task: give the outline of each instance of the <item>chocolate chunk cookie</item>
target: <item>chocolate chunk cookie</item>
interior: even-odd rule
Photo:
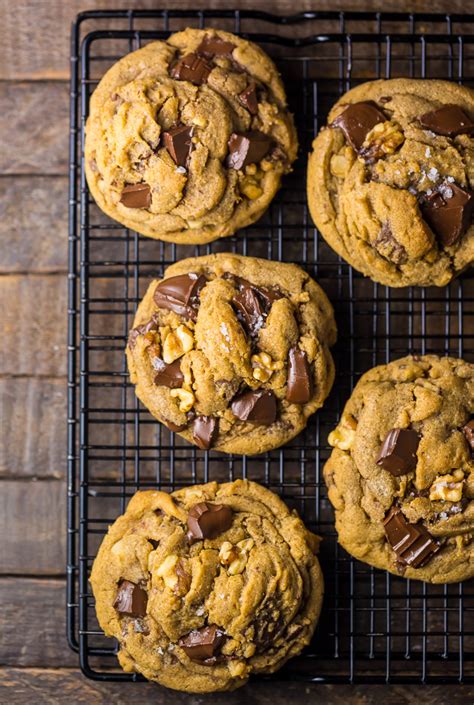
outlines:
[[[336,328],[332,308],[325,294],[311,278],[297,266],[230,254],[217,254],[184,260],[166,269],[164,280],[152,282],[137,311],[127,347],[129,371],[138,397],[157,419],[202,449],[212,448],[231,453],[256,454],[280,446],[298,434],[306,425],[308,417],[322,405],[330,390],[334,379],[334,367],[329,348],[336,340]]]
[[[284,89],[274,64],[258,46],[224,31],[187,29],[169,37],[167,41],[154,42],[124,57],[107,72],[92,95],[86,128],[85,167],[90,190],[100,208],[115,220],[149,237],[184,244],[204,243],[229,235],[259,219],[279,188],[282,175],[289,171],[297,153],[297,138],[292,118],[287,109]]]
[[[99,623],[107,635],[115,637],[120,643],[118,658],[125,671],[137,672],[170,688],[193,692],[230,690],[243,685],[252,673],[273,673],[310,642],[320,611],[323,593],[323,579],[316,555],[319,541],[274,493],[253,482],[238,480],[227,484],[210,483],[179,490],[170,495],[159,491],[138,491],[131,500],[124,515],[114,521],[102,543],[92,569],[91,580]]]
[[[335,251],[355,268],[375,281],[394,287],[412,285],[443,286],[474,262],[474,91],[447,81],[395,79],[365,83],[346,93],[329,112],[328,124],[315,139],[309,160],[307,189],[310,210],[314,221],[323,236]]]
[[[360,560],[399,575],[434,583],[448,583],[474,577],[474,366],[460,359],[428,355],[420,357],[411,356],[372,369],[362,377],[346,405],[338,426],[328,437],[334,449],[323,470],[330,500],[334,506],[339,541],[346,550]]]

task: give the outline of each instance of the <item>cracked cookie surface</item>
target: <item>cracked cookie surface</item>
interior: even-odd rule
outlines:
[[[322,129],[314,141],[309,159],[307,189],[309,205],[313,220],[331,247],[352,266],[375,281],[394,287],[412,285],[443,286],[474,262],[474,226],[472,220],[474,209],[474,91],[447,81],[392,79],[365,83],[349,91],[334,105],[328,116],[328,127]]]
[[[138,308],[126,350],[131,380],[138,397],[157,419],[204,450],[209,448],[232,453],[255,454],[280,446],[298,434],[306,425],[309,416],[321,407],[331,388],[334,378],[334,366],[329,348],[336,340],[336,328],[332,307],[322,289],[302,270],[294,265],[229,254],[217,254],[183,260],[169,267],[162,281],[153,280]]]
[[[372,369],[361,377],[346,405],[338,426],[329,436],[329,442],[334,448],[323,470],[329,498],[334,507],[339,541],[346,550],[361,561],[406,577],[436,583],[448,583],[474,577],[474,366],[460,359],[427,355],[422,357],[410,356]]]
[[[91,580],[99,622],[106,635],[115,637],[120,643],[119,660],[125,671],[137,672],[170,688],[193,692],[230,690],[243,685],[251,674],[274,672],[310,642],[320,611],[323,593],[323,579],[316,555],[319,541],[274,493],[254,482],[238,480],[227,484],[208,483],[178,490],[170,495],[160,491],[144,491],[134,494],[124,514],[113,523],[103,541],[93,565]]]
[[[297,153],[297,138],[292,118],[287,109],[284,89],[273,62],[257,45],[220,30],[187,29],[171,35],[166,41],[154,42],[124,57],[106,73],[91,97],[90,112],[86,127],[85,164],[88,185],[99,207],[115,220],[149,237],[185,244],[205,243],[229,235],[255,221],[263,214],[279,187],[282,175],[290,170]]]

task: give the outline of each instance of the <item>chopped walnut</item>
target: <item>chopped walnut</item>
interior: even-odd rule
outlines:
[[[175,398],[179,399],[179,410],[184,413],[186,413],[191,410],[195,402],[195,397],[193,393],[183,388],[179,388],[170,390],[170,395]]]
[[[194,336],[187,326],[181,324],[176,330],[168,333],[164,339],[163,348],[163,359],[166,364],[170,364],[194,348]]]
[[[176,570],[176,566],[179,559],[177,555],[171,554],[165,558],[165,560],[161,564],[156,571],[157,576],[162,578],[165,584],[169,589],[174,590],[178,583],[178,576]]]
[[[372,161],[389,154],[393,154],[404,141],[404,136],[400,126],[395,121],[385,121],[374,126],[367,135],[363,144],[360,154],[365,161]]]
[[[357,423],[353,416],[343,416],[338,426],[329,434],[328,439],[329,444],[333,447],[336,447],[341,450],[348,450],[351,448],[355,438],[355,431],[357,427]]]
[[[461,500],[463,491],[464,479],[464,474],[460,471],[456,470],[451,474],[442,475],[435,479],[431,487],[429,497],[430,501],[439,500],[457,502]]]
[[[252,374],[255,379],[261,382],[267,382],[271,377],[274,371],[283,369],[283,362],[279,361],[274,361],[268,353],[262,352],[251,357],[251,363],[253,370]]]
[[[222,543],[219,553],[219,559],[222,565],[226,566],[229,575],[236,575],[242,573],[247,563],[249,553],[254,545],[254,539],[246,539],[241,541],[240,541],[235,545],[227,541]]]

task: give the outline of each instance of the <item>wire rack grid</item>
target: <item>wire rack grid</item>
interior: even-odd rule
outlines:
[[[166,490],[198,482],[246,477],[266,484],[300,512],[308,525],[323,537],[321,560],[326,582],[326,599],[315,639],[303,655],[290,663],[273,678],[365,683],[474,682],[474,592],[472,584],[433,586],[398,578],[355,561],[338,546],[321,470],[329,452],[327,437],[358,377],[370,367],[412,352],[450,354],[474,361],[474,277],[470,271],[445,288],[388,289],[359,275],[329,249],[310,221],[305,198],[305,164],[311,141],[335,100],[352,85],[375,78],[401,76],[443,78],[474,86],[474,15],[311,12],[283,18],[257,11],[134,11],[83,12],[73,24],[71,50],[71,91],[68,356],[68,468],[67,617],[69,646],[79,652],[82,671],[90,678],[109,680],[136,680],[141,677],[120,672],[115,661],[116,647],[98,628],[88,579],[94,556],[108,525],[123,511],[129,498],[139,488],[159,487]],[[187,26],[224,28],[260,43],[276,61],[286,85],[301,144],[300,157],[265,216],[253,226],[226,240],[199,247],[184,247],[155,242],[125,228],[102,215],[89,195],[83,171],[83,139],[90,95],[105,70],[126,53]],[[198,451],[155,422],[136,399],[128,380],[123,350],[135,310],[151,277],[160,277],[165,267],[181,257],[226,251],[299,263],[324,287],[335,306],[340,338],[334,350],[337,372],[335,387],[324,408],[312,418],[305,432],[284,448],[251,458]]]

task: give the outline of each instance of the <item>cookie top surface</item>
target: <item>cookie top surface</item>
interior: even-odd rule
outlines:
[[[378,282],[395,287],[411,285],[442,286],[474,262],[474,91],[450,82],[430,80],[393,79],[365,83],[349,91],[334,105],[328,117],[328,124],[315,139],[309,161],[307,190],[311,214],[322,235],[336,252],[358,270]]]
[[[336,329],[332,307],[323,291],[305,272],[295,265],[229,254],[218,254],[183,260],[166,269],[164,280],[152,282],[137,311],[127,348],[127,355],[131,379],[138,397],[158,420],[201,448],[248,454],[259,453],[281,445],[292,438],[305,427],[308,417],[322,405],[333,383],[334,367],[329,348],[335,341]]]
[[[323,580],[316,554],[319,540],[306,529],[301,519],[272,492],[253,482],[238,480],[233,483],[198,485],[169,494],[157,491],[137,492],[131,500],[124,515],[114,521],[102,543],[92,569],[91,579],[99,623],[108,636],[114,636],[120,643],[119,659],[125,670],[138,672],[171,688],[194,692],[232,689],[244,684],[251,673],[272,673],[309,643],[320,611],[323,592]]]
[[[297,140],[292,118],[287,110],[284,89],[274,64],[258,46],[224,31],[187,29],[169,37],[167,41],[154,42],[124,57],[109,69],[92,95],[86,128],[85,165],[89,187],[98,205],[112,218],[147,236],[183,244],[203,243],[232,234],[260,217],[276,193],[283,173],[288,172],[297,152]]]
[[[334,449],[324,469],[329,498],[335,508],[336,524],[340,542],[347,551],[362,561],[406,577],[436,583],[452,582],[473,577],[474,569],[474,366],[460,359],[428,355],[420,357],[407,357],[372,369],[361,378],[345,407],[340,422],[328,439]]]

